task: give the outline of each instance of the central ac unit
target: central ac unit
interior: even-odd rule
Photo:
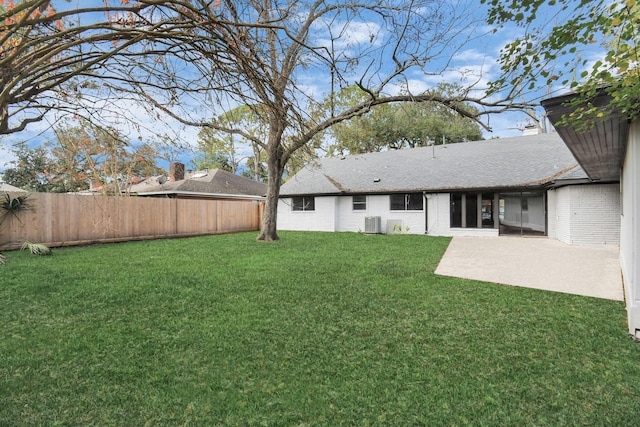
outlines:
[[[365,217],[365,233],[368,234],[380,234],[381,232],[381,217],[377,216],[375,217]]]

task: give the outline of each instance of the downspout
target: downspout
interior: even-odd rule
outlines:
[[[425,220],[425,230],[424,234],[427,235],[428,235],[428,227],[429,223],[428,222],[428,200],[426,191],[423,191],[424,202]]]
[[[545,189],[543,193],[543,199],[544,219],[544,234],[547,238],[548,236],[548,207],[547,202],[548,204],[547,195],[547,191],[549,191]]]

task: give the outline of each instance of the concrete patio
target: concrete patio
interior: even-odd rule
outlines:
[[[615,246],[582,246],[568,245],[554,239],[531,237],[454,237],[435,272],[440,275],[471,279],[509,285],[533,288],[614,300],[624,300],[619,258],[619,248]]]

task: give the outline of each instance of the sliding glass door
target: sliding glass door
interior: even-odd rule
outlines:
[[[546,235],[546,218],[545,197],[544,192],[516,192],[512,193],[501,193],[499,197],[499,209],[500,231],[500,235]]]

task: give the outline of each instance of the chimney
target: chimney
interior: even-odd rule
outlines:
[[[538,128],[535,124],[531,123],[528,123],[524,128],[522,134],[524,136],[532,135],[536,135],[540,133]]]
[[[103,185],[99,182],[95,181],[92,179],[90,179],[89,182],[89,191],[92,192],[102,192],[103,188]]]
[[[169,166],[169,181],[171,182],[184,180],[185,174],[185,166],[183,163],[177,162],[172,162]]]

